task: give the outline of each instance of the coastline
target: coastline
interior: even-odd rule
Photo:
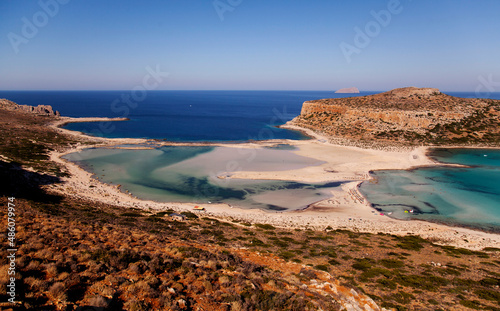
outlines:
[[[382,169],[410,169],[418,167],[444,165],[427,158],[428,147],[419,147],[409,152],[405,150],[391,151],[364,149],[358,147],[334,145],[329,143],[327,138],[314,132],[314,140],[296,141],[283,140],[232,144],[215,143],[209,145],[218,146],[236,146],[240,148],[254,148],[281,143],[287,143],[298,147],[297,154],[327,161],[322,165],[296,170],[272,172],[240,172],[233,174],[230,178],[261,179],[265,177],[271,179],[305,181],[352,181],[344,184],[341,189],[332,192],[332,198],[315,203],[302,211],[279,212],[270,212],[257,209],[245,209],[224,204],[205,204],[206,211],[200,214],[229,221],[265,223],[284,228],[308,228],[316,230],[335,229],[345,229],[359,232],[382,233],[401,235],[413,234],[430,239],[436,243],[478,250],[487,247],[494,247],[500,245],[500,235],[466,228],[450,226],[426,221],[400,220],[381,215],[369,205],[365,197],[363,203],[354,199],[349,191],[355,190],[363,180],[368,180],[369,176],[363,175],[373,170]],[[93,145],[79,145],[63,152],[51,151],[50,159],[66,167],[72,176],[64,177],[62,183],[45,187],[49,190],[75,197],[117,205],[129,208],[137,208],[157,212],[169,209],[177,211],[191,211],[196,204],[184,203],[162,203],[149,200],[141,200],[121,191],[118,187],[101,182],[76,164],[62,159],[63,155],[93,147],[111,147],[122,144],[138,144],[153,143],[157,145],[198,145],[194,143],[174,143],[143,139],[109,138],[95,137],[60,128],[64,124],[72,122],[73,118],[61,118],[51,124],[51,127],[77,138],[81,141],[93,142]],[[124,121],[108,118],[87,118],[95,121]],[[351,161],[362,160],[357,162],[346,163],[346,158]]]

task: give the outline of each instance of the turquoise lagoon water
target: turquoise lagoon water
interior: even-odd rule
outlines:
[[[460,225],[492,231],[500,232],[500,150],[484,149],[441,149],[432,150],[431,156],[441,162],[466,165],[470,167],[443,167],[421,168],[407,171],[401,170],[385,170],[372,172],[378,183],[365,182],[361,185],[360,190],[376,209],[387,213],[392,212],[391,216],[400,219],[417,219],[440,222],[455,225]],[[414,213],[404,213],[412,209]]]
[[[150,199],[162,202],[190,202],[204,204],[222,202],[245,208],[258,208],[277,211],[301,209],[312,203],[331,197],[331,191],[342,183],[309,184],[283,181],[249,180],[226,178],[222,179],[218,176],[226,177],[237,171],[270,171],[294,169],[321,164],[317,160],[296,155],[290,151],[290,146],[279,145],[275,148],[250,149],[206,146],[168,147],[153,149],[88,149],[81,152],[67,155],[66,159],[76,162],[104,182],[121,185],[121,190],[127,190],[141,199]]]

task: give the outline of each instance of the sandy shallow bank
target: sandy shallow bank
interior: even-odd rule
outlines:
[[[379,169],[406,169],[422,166],[442,165],[426,157],[427,148],[422,147],[411,150],[385,151],[333,145],[320,136],[314,139],[306,141],[294,141],[282,140],[253,143],[223,144],[209,144],[216,146],[231,146],[241,148],[258,148],[284,143],[296,146],[294,153],[320,160],[326,163],[296,170],[268,172],[232,172],[231,178],[288,180],[301,182],[352,181],[343,185],[341,189],[332,191],[332,198],[314,204],[302,211],[276,213],[255,209],[244,209],[224,204],[204,204],[206,211],[199,214],[226,220],[255,223],[266,223],[285,228],[310,228],[315,230],[336,229],[344,229],[361,232],[386,233],[399,235],[414,234],[438,243],[473,249],[481,249],[485,247],[498,247],[500,243],[500,235],[467,229],[414,220],[410,221],[397,220],[378,214],[359,193],[357,187],[361,181],[369,179],[369,171]],[[154,212],[170,209],[178,211],[191,211],[196,204],[182,203],[163,203],[138,199],[130,194],[121,192],[116,186],[103,183],[93,178],[92,174],[84,170],[74,163],[64,160],[61,156],[91,147],[110,147],[126,144],[183,145],[208,145],[204,143],[173,143],[142,139],[110,139],[90,136],[60,128],[61,124],[71,123],[73,118],[62,118],[51,125],[58,130],[73,136],[86,144],[81,144],[72,149],[63,152],[53,151],[50,155],[51,160],[65,166],[72,176],[68,178],[63,178],[63,183],[46,186],[50,190],[74,197],[112,204],[129,208],[138,208]],[[106,118],[90,118],[96,122],[119,121]]]

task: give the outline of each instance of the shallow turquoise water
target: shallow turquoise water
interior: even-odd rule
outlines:
[[[316,160],[292,154],[290,146],[279,145],[275,148],[247,149],[220,147],[164,147],[156,149],[137,150],[117,149],[89,149],[65,156],[66,159],[76,162],[89,171],[102,181],[114,184],[120,184],[122,190],[127,190],[141,199],[150,199],[162,202],[190,202],[203,204],[222,202],[245,208],[259,208],[269,210],[294,210],[303,208],[312,203],[331,197],[331,191],[342,183],[309,184],[283,181],[247,180],[226,178],[222,179],[217,176],[226,176],[238,171],[256,171],[297,169],[308,166],[322,164]]]
[[[390,216],[401,219],[419,219],[472,227],[492,231],[500,231],[500,150],[482,149],[434,149],[431,156],[442,162],[460,164],[471,166],[466,168],[446,167],[422,168],[408,171],[400,170],[385,170],[374,172],[377,183],[364,182],[359,188],[375,208],[387,213],[393,212]],[[412,209],[414,213],[404,213]]]

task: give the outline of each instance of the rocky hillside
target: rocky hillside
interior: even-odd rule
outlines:
[[[447,95],[434,88],[422,88],[409,87],[392,90],[384,93],[368,96],[332,99],[326,99],[304,102],[300,115],[288,123],[307,128],[334,138],[339,138],[352,142],[364,142],[401,143],[406,145],[421,144],[459,144],[500,145],[500,100],[465,98],[460,98]]]
[[[36,115],[51,116],[60,116],[60,113],[58,111],[54,111],[52,107],[48,105],[28,106],[29,105],[19,105],[9,100],[5,99],[0,99],[0,109],[12,111],[18,111],[36,114]]]

